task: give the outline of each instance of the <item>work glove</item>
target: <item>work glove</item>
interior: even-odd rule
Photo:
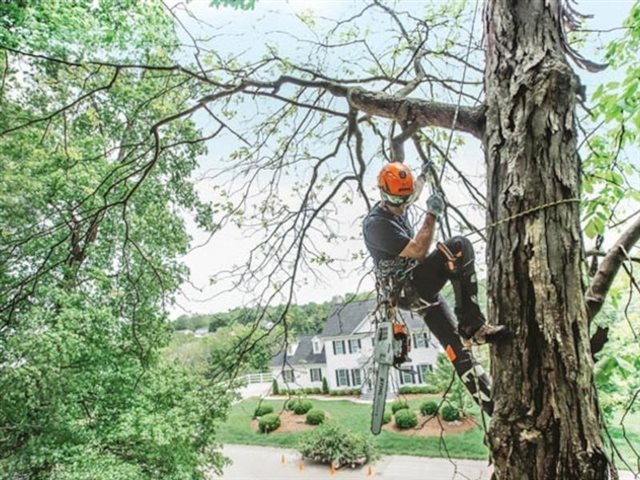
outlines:
[[[426,203],[427,209],[427,213],[431,213],[436,218],[440,217],[444,213],[445,203],[443,198],[439,193],[434,193],[427,199]]]

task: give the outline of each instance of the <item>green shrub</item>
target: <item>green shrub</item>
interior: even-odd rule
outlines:
[[[395,414],[395,424],[398,428],[405,429],[411,428],[417,426],[417,415],[412,411],[408,409],[399,409]]]
[[[322,382],[322,393],[325,394],[329,394],[329,389],[327,379],[323,377]]]
[[[304,393],[307,394],[321,394],[322,392],[322,390],[320,388],[316,387],[306,387],[308,388],[304,388]]]
[[[275,395],[279,395],[279,387],[276,379],[274,378],[272,382],[272,394]]]
[[[400,387],[399,394],[430,394],[439,393],[439,389],[432,385],[423,385],[421,386],[404,386]]]
[[[437,414],[438,410],[438,403],[435,401],[430,400],[423,402],[420,407],[420,411],[423,416],[431,416]]]
[[[273,406],[266,404],[262,404],[257,407],[254,412],[254,418],[256,417],[260,417],[267,414],[273,413],[274,409]]]
[[[383,415],[383,424],[388,424],[391,420],[392,415],[391,412],[387,411],[385,411]]]
[[[369,462],[375,459],[377,455],[371,441],[363,435],[354,433],[343,428],[336,424],[330,422],[321,425],[303,437],[298,448],[303,458],[329,464],[333,462],[338,466]]]
[[[311,409],[307,414],[306,419],[306,423],[307,423],[311,425],[318,425],[324,422],[325,418],[325,412],[319,409]]]
[[[360,393],[360,389],[340,389],[338,390],[334,390],[330,391],[329,395],[334,396],[348,396],[359,395]]]
[[[278,415],[273,413],[269,413],[261,417],[259,421],[259,430],[263,433],[269,433],[279,428],[281,423]]]
[[[408,409],[409,407],[408,403],[404,400],[395,400],[391,405],[391,409],[394,415],[398,411],[402,409]]]
[[[441,410],[441,415],[444,420],[449,422],[458,420],[460,417],[460,411],[457,407],[450,405],[444,405]]]
[[[298,400],[294,405],[292,409],[295,414],[298,415],[306,414],[308,411],[312,409],[313,405],[309,400]]]
[[[442,389],[435,385],[430,384],[423,387],[424,393],[429,394],[436,394],[442,392]]]

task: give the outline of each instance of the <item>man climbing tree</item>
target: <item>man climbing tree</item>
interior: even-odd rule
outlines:
[[[384,295],[392,297],[384,300],[421,314],[428,325],[447,353],[461,379],[474,398],[489,415],[493,412],[493,404],[490,399],[490,384],[487,377],[471,357],[469,349],[474,344],[494,343],[506,337],[506,327],[488,325],[477,302],[478,290],[475,271],[473,248],[469,240],[461,236],[454,237],[442,243],[438,242],[436,249],[427,255],[433,242],[437,220],[444,211],[444,199],[438,194],[432,194],[427,201],[427,211],[421,227],[415,236],[407,215],[407,208],[417,200],[426,180],[426,172],[421,173],[415,182],[411,170],[402,162],[392,162],[383,167],[378,176],[378,185],[381,201],[375,204],[364,220],[363,229],[365,243],[374,261],[378,289],[385,289]],[[452,283],[456,303],[457,329],[444,299],[438,294],[448,280]]]

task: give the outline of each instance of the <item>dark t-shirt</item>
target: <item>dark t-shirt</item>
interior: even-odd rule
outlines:
[[[414,233],[406,215],[400,216],[395,215],[383,209],[378,202],[365,218],[363,224],[363,233],[365,244],[376,264],[383,260],[391,260],[396,259],[401,252],[412,238]]]

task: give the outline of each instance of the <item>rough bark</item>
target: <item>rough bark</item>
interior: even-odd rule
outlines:
[[[487,249],[489,272],[489,317],[493,322],[506,325],[515,333],[512,341],[492,350],[492,368],[496,407],[490,430],[490,446],[495,466],[494,479],[507,480],[577,479],[586,480],[608,478],[609,464],[603,450],[589,347],[588,319],[580,268],[582,250],[578,203],[569,201],[579,196],[579,169],[574,111],[579,82],[566,61],[558,31],[559,7],[556,0],[534,0],[528,1],[488,0],[485,13],[486,57],[485,85],[487,94],[485,144],[488,169],[489,223],[511,217],[490,230]],[[531,208],[562,202],[521,216],[514,216]]]

